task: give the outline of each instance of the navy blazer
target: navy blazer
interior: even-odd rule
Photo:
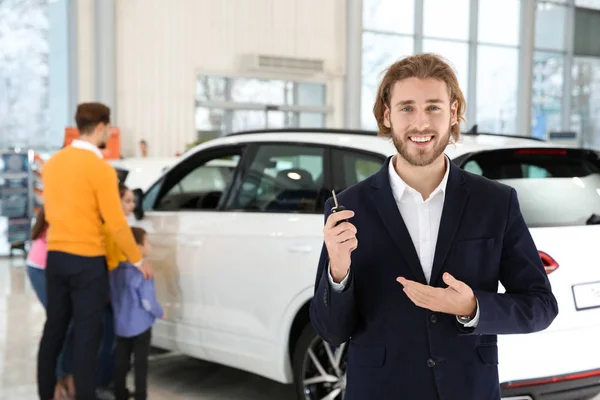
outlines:
[[[393,196],[389,180],[389,158],[378,173],[338,194],[339,203],[356,213],[351,221],[357,228],[358,247],[352,254],[349,281],[344,291],[338,293],[331,288],[327,274],[328,256],[324,245],[319,262],[314,295],[310,308],[311,321],[316,331],[324,340],[333,345],[348,342],[346,400],[484,400],[499,399],[497,334],[521,334],[540,331],[548,327],[558,313],[558,307],[538,252],[521,213],[515,190],[510,187],[464,171],[451,162],[443,210],[435,252],[430,286],[446,287],[441,278],[445,270],[472,288],[479,302],[480,318],[476,328],[465,328],[456,320],[456,316],[432,312],[414,305],[396,280],[398,275],[427,285],[418,256]],[[331,214],[332,202],[330,198],[325,205],[325,220]],[[499,281],[505,287],[506,294],[497,294]]]

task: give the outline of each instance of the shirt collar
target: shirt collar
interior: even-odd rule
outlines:
[[[415,189],[412,188],[404,182],[395,169],[394,165],[397,155],[390,160],[389,165],[389,169],[390,183],[392,191],[397,200],[400,200],[407,191],[411,191],[417,193]],[[443,178],[441,182],[431,194],[427,200],[432,198],[439,193],[445,193],[447,185],[449,175],[450,167],[450,161],[446,155],[446,170]]]
[[[103,158],[103,154],[102,153],[98,147],[89,142],[78,139],[74,139],[71,144],[72,147],[86,150],[91,151],[96,154],[99,158]]]

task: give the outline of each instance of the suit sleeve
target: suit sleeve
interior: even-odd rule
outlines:
[[[115,170],[107,164],[102,166],[99,173],[93,178],[99,210],[107,230],[112,234],[117,245],[132,264],[137,264],[142,258],[138,247],[135,241],[129,225],[126,219],[119,199],[118,184],[118,179]]]
[[[522,215],[520,209],[516,191],[512,188],[511,193],[507,224],[505,230],[500,267],[500,281],[507,291],[503,294],[474,290],[480,309],[480,318],[477,326],[472,333],[479,334],[523,334],[535,332],[546,329],[558,314],[558,307],[557,302],[552,292],[549,280],[542,263],[537,249]]]
[[[336,291],[332,289],[328,275],[328,268],[329,258],[325,244],[323,244],[316,277],[315,286],[315,294],[311,302],[310,309],[310,315],[313,326],[321,338],[332,345],[336,346],[348,341],[354,330],[356,320],[354,286],[354,280],[352,270],[350,272],[346,286],[342,291]],[[325,222],[331,213],[331,199],[325,203]]]

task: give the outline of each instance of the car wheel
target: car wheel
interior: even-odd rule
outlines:
[[[347,349],[345,343],[337,348],[328,344],[317,335],[312,326],[308,324],[301,333],[295,348],[293,359],[294,380],[298,399],[303,400],[343,400],[346,389],[346,355]]]

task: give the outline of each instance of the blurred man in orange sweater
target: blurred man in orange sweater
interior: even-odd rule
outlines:
[[[38,356],[38,388],[40,399],[47,400],[53,397],[56,379],[55,368],[69,322],[73,317],[74,329],[74,375],[77,399],[95,399],[95,384],[96,360],[100,338],[103,313],[109,293],[108,276],[104,243],[104,226],[110,232],[128,260],[143,271],[146,277],[151,276],[151,267],[142,258],[122,210],[118,189],[118,181],[115,169],[103,160],[100,148],[105,147],[110,128],[110,108],[100,103],[86,103],[78,106],[75,118],[80,134],[80,138],[58,152],[44,165],[42,172],[45,211],[49,227],[47,236],[48,252],[46,275],[47,285],[47,316]]]

